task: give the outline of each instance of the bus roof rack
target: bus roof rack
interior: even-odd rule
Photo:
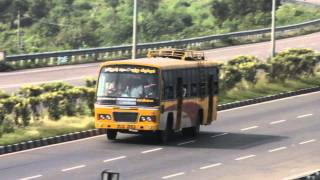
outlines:
[[[149,58],[160,57],[171,58],[184,60],[189,61],[198,61],[205,60],[204,52],[200,51],[187,50],[179,49],[161,49],[157,50],[149,50],[147,55]]]

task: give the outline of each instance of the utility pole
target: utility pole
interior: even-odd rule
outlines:
[[[133,33],[132,37],[133,35],[132,40],[132,59],[136,59],[137,47],[137,17],[138,9],[137,0],[134,0],[134,4],[133,19]]]
[[[18,10],[18,15],[17,19],[18,17],[17,24],[17,47],[19,52],[21,52],[22,47],[21,46],[21,17],[20,10]]]
[[[272,18],[271,33],[271,46],[272,44],[271,51],[271,57],[274,57],[276,53],[276,36],[275,32],[276,28],[276,0],[272,0]]]

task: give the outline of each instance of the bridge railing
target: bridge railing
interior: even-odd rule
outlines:
[[[46,66],[52,66],[68,64],[72,64],[94,62],[130,58],[131,54],[131,45],[120,45],[122,46],[117,46],[94,48],[62,51],[38,53],[31,54],[11,55],[5,57],[5,60],[17,68],[39,67]],[[146,56],[148,50],[152,50],[160,48],[183,48],[200,50],[198,49],[209,49],[231,45],[264,41],[269,40],[271,31],[270,28],[265,28],[261,29],[228,33],[217,35],[213,35],[177,40],[148,43],[142,43],[137,46],[137,55],[141,57]],[[292,25],[278,27],[276,31],[277,38],[289,37],[294,35],[320,31],[320,19]]]

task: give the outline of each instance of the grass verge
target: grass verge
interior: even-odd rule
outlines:
[[[64,117],[58,121],[54,121],[46,119],[45,119],[41,121],[32,123],[30,126],[23,128],[17,128],[13,133],[3,134],[3,135],[0,139],[0,145],[4,145],[13,144],[25,141],[34,140],[53,136],[60,135],[72,132],[80,131],[94,128],[94,121],[93,117],[89,117],[85,116],[87,117]]]
[[[315,87],[316,86],[320,86],[320,77],[319,75],[315,77],[305,78],[304,78],[297,80],[288,80],[284,82],[271,82],[273,83],[267,82],[267,81],[265,77],[261,77],[256,85],[249,84],[246,82],[242,82],[237,85],[237,87],[227,92],[221,92],[220,95],[220,104],[228,103],[236,101],[240,101],[242,100],[255,98],[265,96],[277,94],[284,92],[293,91],[305,88]]]

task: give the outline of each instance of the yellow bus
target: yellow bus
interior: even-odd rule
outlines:
[[[95,108],[95,127],[106,129],[107,138],[110,140],[116,139],[117,133],[148,133],[150,132],[158,134],[161,141],[166,143],[171,132],[181,131],[184,136],[197,136],[200,129],[200,125],[208,125],[217,118],[218,90],[219,70],[217,64],[211,61],[205,60],[203,52],[178,50],[172,49],[163,49],[159,50],[149,51],[148,58],[133,60],[112,61],[106,62],[101,65],[97,88]]]

